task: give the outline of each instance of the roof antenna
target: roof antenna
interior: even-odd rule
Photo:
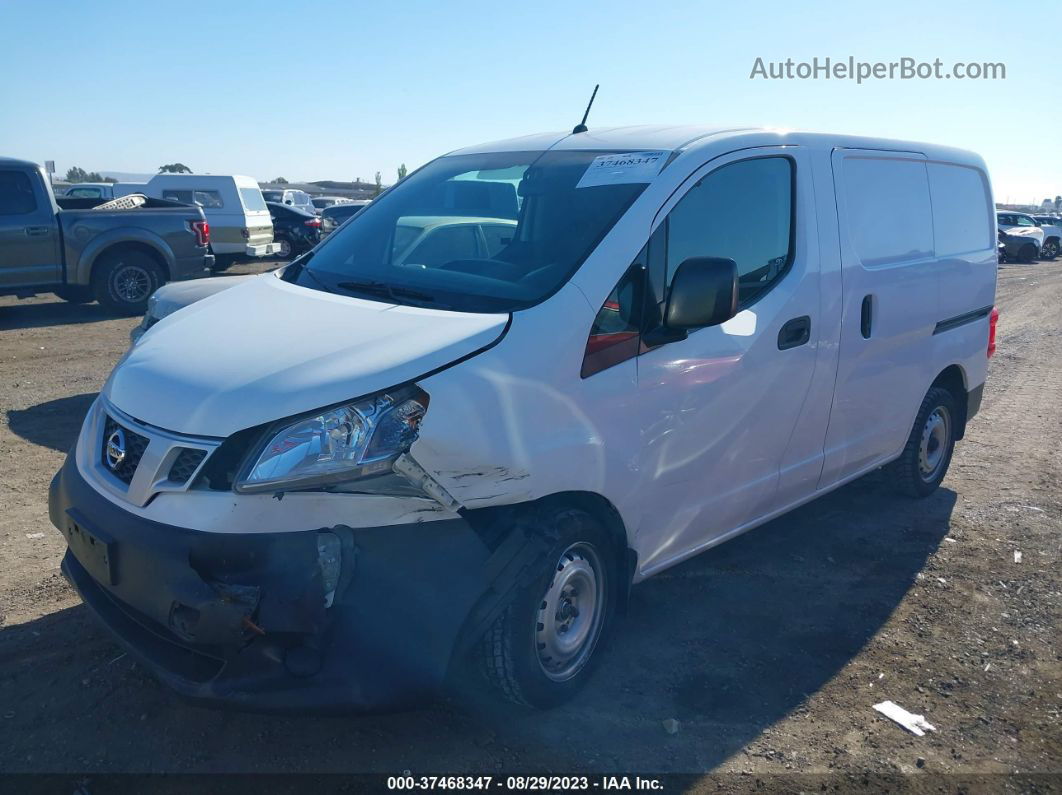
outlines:
[[[573,129],[572,134],[584,133],[588,131],[586,124],[587,119],[598,90],[600,84],[596,84],[589,102],[581,122]]]

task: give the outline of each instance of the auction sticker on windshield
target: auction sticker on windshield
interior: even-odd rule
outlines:
[[[601,155],[594,158],[575,187],[580,188],[608,185],[650,182],[659,172],[670,153],[666,151],[649,151]]]

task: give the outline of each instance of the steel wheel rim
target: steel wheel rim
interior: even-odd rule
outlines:
[[[115,294],[122,300],[128,303],[139,303],[147,299],[151,292],[151,276],[143,267],[132,265],[123,265],[115,271],[112,281]]]
[[[583,668],[590,657],[600,635],[607,596],[605,573],[600,556],[591,544],[579,542],[568,547],[560,556],[555,567],[554,575],[541,601],[536,615],[535,637],[536,655],[543,673],[550,679],[557,682],[569,681]]]
[[[937,477],[945,461],[950,435],[951,418],[948,410],[942,406],[938,406],[929,415],[923,428],[919,450],[919,472],[924,482],[931,482]]]
[[[288,241],[284,239],[278,241],[280,248],[280,254],[283,258],[291,255],[293,250],[292,244]]]

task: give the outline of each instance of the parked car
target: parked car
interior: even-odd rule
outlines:
[[[209,254],[210,229],[200,208],[141,198],[132,209],[95,209],[102,201],[97,198],[55,198],[46,175],[36,163],[0,157],[0,294],[31,295],[47,291],[76,304],[96,300],[110,310],[124,314],[142,314],[151,293],[165,281],[195,278],[208,273],[214,257]]]
[[[273,240],[273,230],[268,210],[257,182],[252,177],[236,175],[209,175],[161,174],[153,177],[145,186],[144,195],[200,206],[211,226],[211,247],[216,259],[215,268],[223,269],[240,259],[274,256],[278,249]]]
[[[515,220],[500,218],[485,218],[462,216],[406,216],[396,225],[394,237],[394,264],[407,267],[435,268],[463,260],[493,260],[496,254],[511,244],[517,224]]]
[[[596,651],[634,584],[885,465],[887,480],[903,494],[922,498],[936,491],[980,401],[995,340],[995,242],[988,177],[981,157],[952,148],[880,139],[778,131],[639,127],[527,137],[459,150],[419,168],[306,255],[273,274],[254,277],[161,319],[120,361],[90,408],[75,446],[51,485],[49,515],[69,544],[61,567],[91,609],[163,682],[201,702],[271,710],[379,709],[433,694],[456,668],[475,665],[502,696],[539,707],[567,702],[588,677]],[[438,241],[419,218],[460,218]]]
[[[311,199],[313,206],[318,213],[322,210],[329,207],[351,203],[353,200],[345,197],[327,196],[318,196]]]
[[[1043,259],[1052,260],[1058,256],[1062,242],[1062,219],[1049,216],[1033,216],[1034,220],[1040,225],[1045,235],[1040,254]]]
[[[293,189],[265,189],[262,191],[265,201],[291,206],[313,214],[315,209],[310,196],[305,191]]]
[[[370,200],[352,200],[346,203],[338,204],[324,208],[320,213],[322,223],[321,230],[322,237],[327,236],[345,221],[359,213],[364,207],[370,205]]]
[[[294,207],[267,201],[273,225],[275,241],[278,247],[277,256],[282,259],[289,259],[313,248],[320,240],[321,219],[314,214]]]
[[[997,212],[997,220],[998,228],[1009,234],[1026,237],[1035,242],[1037,251],[1041,250],[1044,240],[1044,230],[1040,227],[1032,216],[1026,214],[1006,211],[1007,212]]]
[[[72,198],[84,198],[111,199],[115,198],[114,183],[78,183],[70,186],[62,192],[62,196]]]
[[[1009,234],[999,229],[999,262],[1033,263],[1040,257],[1040,251],[1035,240],[1029,237]]]

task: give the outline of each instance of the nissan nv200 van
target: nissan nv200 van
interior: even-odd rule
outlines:
[[[272,222],[258,183],[252,177],[236,175],[161,174],[152,177],[143,190],[146,195],[188,204],[196,204],[202,208],[211,229],[211,247],[219,267],[226,267],[238,259],[266,257],[277,253],[279,246],[274,242]]]
[[[277,272],[257,276],[170,314],[147,331],[114,370],[84,421],[76,446],[51,485],[50,516],[69,543],[62,569],[101,620],[166,683],[195,700],[259,709],[379,709],[427,696],[469,662],[507,699],[543,707],[566,701],[588,676],[596,651],[632,585],[882,466],[902,493],[921,498],[937,489],[980,401],[994,344],[996,264],[993,204],[984,162],[967,151],[906,142],[768,130],[638,127],[527,137],[459,150],[435,160],[398,183],[314,249]],[[403,230],[447,217],[430,256],[404,257]]]

